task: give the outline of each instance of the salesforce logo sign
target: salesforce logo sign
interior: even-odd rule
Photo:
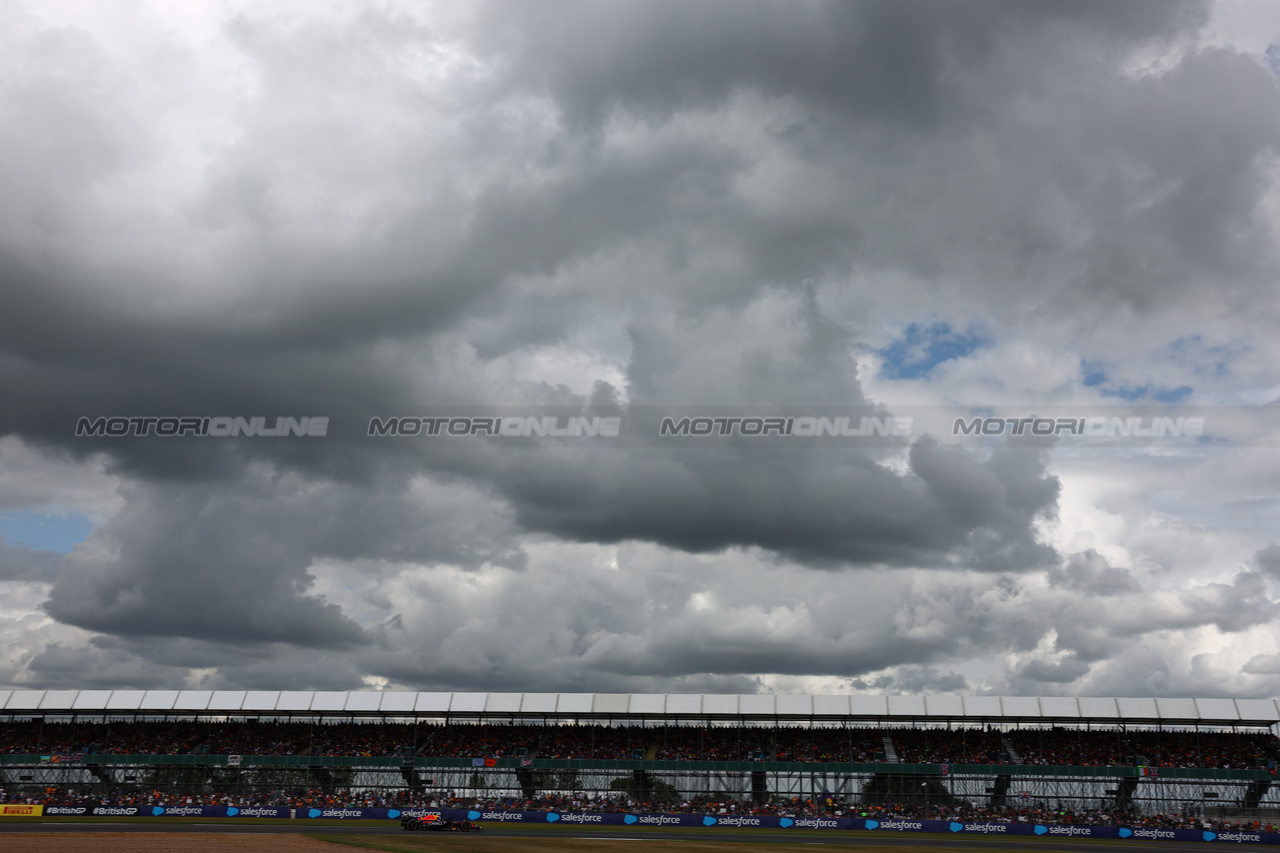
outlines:
[[[1260,834],[1256,833],[1231,832],[1223,832],[1217,835],[1217,839],[1223,841],[1240,843],[1241,842],[1252,842],[1257,843],[1262,841]]]
[[[481,813],[474,810],[468,812],[467,819],[473,821],[478,819],[481,817]]]
[[[784,817],[779,820],[780,827],[785,828],[791,827],[795,822],[790,818]]]
[[[165,812],[165,808],[158,806],[154,806],[152,809],[152,816],[162,816]]]
[[[949,828],[951,832],[959,832],[963,831],[964,827],[963,823],[954,822],[949,823]]]
[[[317,818],[321,816],[322,812],[320,809],[312,808],[308,811],[309,818]]]
[[[388,819],[395,819],[401,817],[401,812],[396,809],[388,809],[387,815]]]
[[[1033,830],[1036,835],[1045,835],[1048,831],[1047,827],[1040,825],[1036,825]]]
[[[1129,838],[1133,833],[1131,829],[1125,828],[1120,828],[1118,833],[1120,838]]]
[[[875,820],[866,820],[864,823],[864,828],[868,830],[874,830],[879,826],[879,822]]]
[[[707,816],[703,818],[703,825],[708,827],[716,824],[717,820],[715,817]]]
[[[559,820],[560,816],[555,813],[550,812],[546,814],[546,822],[555,822]]]
[[[634,815],[629,814],[624,817],[624,824],[628,825],[632,825],[638,822],[638,818]]]

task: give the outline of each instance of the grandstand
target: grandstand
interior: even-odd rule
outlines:
[[[0,690],[0,798],[14,800],[142,804],[180,800],[257,805],[355,802],[400,805],[482,802],[565,808],[568,803],[627,808],[704,809],[773,813],[1012,816],[1069,814],[1081,821],[1202,819],[1207,815],[1280,817],[1274,773],[1280,758],[1280,708],[1275,700],[1063,697],[655,694],[132,690]]]

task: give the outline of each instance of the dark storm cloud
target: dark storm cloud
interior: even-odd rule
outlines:
[[[987,278],[986,296],[1002,293],[1032,312],[1040,301],[1085,314],[1115,302],[1158,313],[1173,293],[1203,299],[1207,280],[1231,293],[1240,312],[1271,277],[1270,228],[1258,212],[1268,185],[1266,161],[1280,139],[1280,99],[1271,77],[1257,62],[1223,49],[1190,54],[1166,74],[1140,74],[1125,66],[1134,50],[1167,45],[1205,20],[1201,4],[1015,3],[684,4],[646,3],[494,6],[488,15],[509,88],[548,94],[579,133],[597,134],[624,115],[659,125],[687,115],[731,113],[733,98],[749,94],[764,98],[760,123],[794,159],[789,202],[775,210],[735,193],[690,226],[749,258],[747,277],[790,284],[857,264],[908,271],[931,280],[966,274]],[[739,181],[767,161],[758,143],[742,145],[745,162],[735,170]],[[834,186],[841,203],[825,203]]]
[[[473,567],[488,562],[519,568],[523,557],[507,536],[503,517],[472,494],[419,492],[401,483],[386,483],[369,491],[259,472],[249,472],[234,483],[133,486],[126,509],[93,534],[101,548],[84,549],[68,558],[67,569],[53,586],[45,610],[56,619],[85,629],[132,637],[169,636],[238,643],[287,642],[309,647],[343,648],[368,642],[365,632],[342,613],[343,597],[328,604],[311,593],[313,563],[321,558],[454,563]]]
[[[1275,603],[1267,593],[1262,576],[1254,572],[1240,572],[1228,583],[1212,582],[1190,587],[1158,598],[1135,587],[1126,593],[1094,598],[1091,593],[1073,603],[1074,618],[1062,618],[1056,624],[1057,648],[1070,651],[1087,663],[1116,657],[1117,646],[1152,632],[1171,632],[1212,625],[1224,633],[1235,633],[1270,622]],[[1097,559],[1086,554],[1078,565],[1097,563]],[[1101,584],[1106,594],[1108,581]]]
[[[1053,511],[1060,485],[1045,470],[1046,455],[1035,449],[1002,449],[985,458],[923,438],[911,445],[906,477],[863,451],[827,449],[800,451],[759,444],[732,448],[571,451],[541,454],[509,453],[490,480],[507,496],[523,526],[579,541],[612,542],[639,539],[695,552],[716,551],[735,546],[755,546],[804,562],[832,566],[853,563],[932,566],[950,563],[996,571],[1028,571],[1053,561],[1053,551],[1035,542],[1032,521]],[[785,322],[761,339],[749,339],[751,321],[718,317],[678,322],[678,330],[632,329],[633,353],[628,377],[632,404],[699,399],[708,404],[742,401],[769,405],[835,402],[852,405],[864,402],[846,334],[816,316],[811,304],[804,300],[764,317]]]
[[[119,557],[85,553],[71,556],[44,609],[55,619],[85,628],[115,634],[152,634],[255,642],[287,640],[309,645],[342,646],[363,642],[363,632],[343,615],[339,607],[305,594],[311,555],[276,524],[255,525],[253,515],[271,516],[277,496],[271,493],[245,494],[254,488],[243,484],[232,488],[232,495],[214,494],[204,487],[161,486],[138,489],[125,509],[98,534],[114,538]]]
[[[947,692],[969,692],[972,687],[964,676],[953,671],[941,672],[936,666],[903,666],[896,675],[874,679],[872,684],[865,685],[862,689],[873,689],[882,692],[894,691],[908,695]]]
[[[830,565],[862,562],[937,565],[950,561],[999,571],[1032,569],[1052,559],[1051,551],[1034,542],[1030,522],[1052,509],[1058,487],[1036,452],[1003,450],[985,462],[964,451],[917,443],[910,455],[913,476],[904,478],[862,453],[795,453],[755,449],[691,454],[661,450],[545,453],[473,451],[403,445],[384,453],[368,444],[259,444],[203,442],[198,449],[175,442],[130,439],[93,442],[71,439],[70,446],[111,453],[121,472],[167,480],[213,480],[226,489],[221,501],[238,501],[237,479],[245,476],[256,455],[321,478],[354,479],[385,494],[403,490],[406,471],[435,469],[487,485],[506,497],[524,527],[584,541],[613,542],[636,538],[700,552],[748,544]],[[745,331],[741,320],[714,317],[672,329],[632,328],[631,401],[691,399],[704,394],[720,401],[864,403],[846,333],[823,319],[809,300],[784,301],[756,321],[770,323],[785,317],[788,328],[744,347],[733,342]],[[118,412],[119,399],[136,399],[136,411],[323,413],[334,394],[350,387],[349,404],[391,386],[388,377],[376,377],[363,389],[352,366],[329,354],[312,358],[257,340],[246,354],[224,335],[163,332],[154,343],[154,370],[141,370],[144,351],[127,358],[140,369],[96,378],[87,364],[73,405],[32,407],[24,411],[49,421],[60,415],[63,436],[44,434],[45,441],[67,441],[77,415]],[[353,513],[369,523],[324,526],[331,534],[305,532],[293,563],[305,568],[304,552],[344,558],[453,559],[467,563],[518,556],[440,551],[406,525],[403,513],[380,499],[370,500],[380,511]],[[74,575],[55,590],[50,612],[85,628],[115,624],[73,609],[65,600]],[[113,352],[133,345],[136,329],[94,332]],[[300,513],[282,530],[335,515],[323,502]],[[179,526],[192,531],[214,523],[199,501]],[[227,548],[228,525],[205,537],[203,549]],[[586,403],[579,397],[541,394],[538,403]],[[200,370],[214,354],[220,365],[204,380]],[[32,368],[31,386],[48,387],[38,368]],[[256,513],[242,513],[237,523],[251,525]],[[156,548],[164,542],[152,534],[142,537]],[[176,551],[157,561],[157,568],[176,558]],[[250,555],[227,553],[232,564]],[[137,614],[120,612],[127,623]]]
[[[1273,544],[1258,551],[1254,556],[1253,560],[1258,569],[1272,578],[1280,578],[1280,545]]]
[[[1091,670],[1088,663],[1081,660],[1073,654],[1070,654],[1057,661],[1048,661],[1040,659],[1030,661],[1023,668],[1019,674],[1022,679],[1033,682],[1066,683],[1073,682],[1085,675]]]
[[[1185,60],[1166,76],[1137,82],[1123,91],[1091,119],[1112,129],[1108,145],[1113,155],[1107,169],[1117,180],[1098,198],[1101,219],[1089,253],[1088,283],[1092,293],[1116,295],[1140,307],[1152,307],[1173,288],[1201,287],[1208,279],[1240,282],[1229,289],[1237,299],[1243,300],[1261,284],[1257,278],[1272,238],[1267,227],[1256,218],[1267,188],[1259,172],[1267,151],[1275,151],[1280,121],[1274,113],[1245,105],[1276,100],[1274,78],[1229,51],[1208,51]],[[1213,92],[1238,91],[1240,98],[1223,99]],[[1229,138],[1221,138],[1215,129],[1232,127]],[[1179,111],[1169,109],[1174,102],[1183,105]]]
[[[823,287],[904,305],[908,322],[951,304],[988,316],[994,346],[1016,337],[1026,317],[1093,323],[1120,304],[1155,313],[1172,304],[1257,315],[1251,296],[1270,291],[1272,241],[1261,213],[1268,156],[1280,141],[1275,81],[1249,59],[1221,49],[1178,57],[1158,74],[1133,70],[1143,49],[1167,56],[1203,20],[1203,7],[1173,2],[501,3],[482,7],[456,45],[409,16],[368,9],[350,21],[290,24],[246,12],[219,32],[233,48],[239,83],[230,104],[209,108],[224,123],[162,133],[180,124],[198,57],[131,77],[88,28],[38,29],[0,93],[0,431],[55,455],[105,460],[127,506],[62,563],[21,549],[0,549],[0,579],[52,583],[45,611],[61,624],[99,633],[81,671],[149,687],[175,672],[216,667],[217,686],[357,686],[364,672],[408,684],[517,689],[755,689],[750,673],[869,676],[881,689],[961,689],[955,655],[1033,650],[1047,628],[1023,613],[993,618],[983,596],[1030,601],[1010,578],[1048,570],[1053,595],[1132,604],[1136,581],[1094,553],[1060,556],[1036,535],[1059,512],[1046,449],[1001,448],[985,455],[920,439],[873,451],[522,448],[347,441],[337,417],[444,403],[615,406],[866,404],[852,352],[888,318],[869,310],[833,317]],[[702,618],[661,597],[690,563],[637,591],[640,575],[561,586],[528,566],[539,541],[653,544],[685,555],[758,555],[765,568],[744,582],[744,596]],[[1258,572],[1203,586],[1142,618],[1117,612],[1106,627],[1085,607],[1060,627],[1060,649],[1025,665],[1019,683],[1080,679],[1118,638],[1216,624],[1223,632],[1259,624],[1269,607]],[[982,580],[895,609],[877,638],[831,625],[763,634],[749,616],[810,574],[846,582],[867,565],[901,574],[859,583],[889,591],[914,569],[971,570]],[[96,414],[335,415],[335,433],[324,441],[106,441],[73,438],[75,418]],[[591,340],[626,377],[586,393],[516,374],[528,352]],[[47,682],[75,681],[72,641],[48,643],[28,667]],[[438,565],[459,569],[429,595],[394,578]],[[502,600],[456,589],[536,576]],[[459,67],[437,90],[409,71]]]
[[[311,246],[318,259],[297,258],[279,286],[198,318],[143,322],[112,300],[15,266],[3,273],[15,306],[0,338],[17,358],[13,379],[28,405],[7,414],[15,431],[47,439],[71,412],[61,402],[192,402],[261,405],[379,397],[391,405],[405,377],[376,371],[366,342],[436,332],[455,324],[513,276],[553,272],[574,261],[649,234],[666,220],[747,230],[748,288],[848,260],[845,236],[889,265],[930,253],[927,212],[895,242],[853,212],[869,205],[883,215],[886,187],[947,147],[945,139],[895,154],[856,138],[842,141],[844,153],[801,156],[812,169],[844,180],[849,171],[884,170],[877,186],[847,188],[853,193],[842,214],[816,206],[802,227],[744,207],[727,189],[729,178],[750,164],[729,145],[698,139],[629,156],[597,155],[569,142],[566,164],[536,185],[498,178],[463,206],[404,209],[369,248],[338,258],[327,247]],[[673,94],[686,89],[717,97],[742,85],[776,93],[823,91],[823,85],[879,88],[885,104],[910,104],[901,73],[854,73],[841,63],[872,62],[895,68],[953,53],[976,62],[999,46],[1047,37],[1041,31],[1065,20],[1101,37],[1138,39],[1165,35],[1188,14],[1175,4],[1159,4],[1142,12],[1071,3],[1030,14],[1021,6],[863,4],[761,7],[759,15],[707,5],[566,6],[562,14],[532,16],[518,3],[496,15],[520,32],[521,51],[509,60],[524,80],[580,81],[594,81],[625,104],[646,101],[645,85],[657,86],[653,98],[692,108]],[[1234,127],[1232,151],[1221,152],[1202,122],[1169,128],[1158,136],[1142,128],[1180,119],[1174,100],[1187,90],[1249,87],[1252,101],[1265,100],[1265,78],[1225,56],[1186,65],[1183,80],[1133,83],[1080,123],[1108,133],[1119,158],[1137,157],[1151,188],[1178,187],[1135,221],[1167,247],[1201,248],[1210,267],[1249,254],[1248,240],[1228,254],[1221,235],[1236,234],[1261,192],[1252,156],[1276,136],[1269,120],[1217,98],[1218,126]],[[1103,288],[1137,288],[1140,277],[1107,273],[1116,264],[1151,267],[1130,248],[1151,240],[1124,231],[1136,227],[1121,206],[1116,227],[1100,229],[1092,279]],[[223,155],[231,160],[279,156],[278,126],[251,117],[244,142]],[[298,76],[251,38],[245,49],[265,66],[268,96],[299,92]],[[411,223],[425,230],[458,218],[470,223],[451,244],[410,239]],[[1034,181],[1023,208],[1074,179],[1072,173],[1032,177],[1028,171],[1010,177]],[[978,206],[977,218],[1023,228],[1037,217]],[[154,449],[153,476],[183,465],[182,455]],[[513,341],[549,335],[516,322],[503,327]],[[413,34],[371,26],[368,38],[398,42]],[[1144,185],[1120,185],[1112,200],[1148,194]],[[703,298],[738,301],[741,285]],[[184,460],[192,476],[217,459]],[[890,210],[889,229],[900,232],[905,212]],[[594,74],[578,63],[599,63],[617,76]],[[812,38],[836,40],[831,50],[812,50]],[[332,62],[341,65],[355,48],[348,41]],[[1085,195],[1074,200],[1081,207],[1107,198]],[[501,352],[501,343],[482,340],[485,352]],[[1150,115],[1128,119],[1135,103]],[[944,193],[937,213],[951,213]],[[412,174],[412,160],[393,163]],[[1188,220],[1194,211],[1210,229]]]
[[[186,638],[98,637],[92,644],[101,658],[119,662],[122,666],[154,664],[164,668],[170,685],[176,680],[175,673],[193,670],[214,670],[205,675],[198,686],[207,689],[346,689],[360,684],[362,673],[357,662],[345,650],[329,648],[304,648],[291,644],[252,644],[230,645],[224,642],[210,642]],[[32,669],[39,669],[41,660],[33,661]]]
[[[192,689],[347,689],[360,684],[362,672],[349,654],[328,649],[302,648],[289,644],[245,643],[234,645],[181,638],[144,638],[98,635],[86,644],[52,642],[33,655],[26,665],[30,688],[56,688],[74,684],[83,688],[128,686],[137,689],[186,687]],[[204,673],[197,681],[187,677],[194,670]]]
[[[1105,557],[1090,549],[1083,552],[1070,555],[1063,566],[1051,568],[1048,574],[1051,583],[1092,595],[1111,596],[1137,592],[1139,587],[1129,571],[1111,566]]]
[[[0,536],[0,580],[31,581],[51,582],[56,579],[61,569],[62,554],[31,548],[22,544],[10,545],[4,538]]]
[[[51,643],[33,655],[26,664],[32,688],[60,688],[72,684],[88,689],[99,687],[113,688],[123,685],[138,689],[171,687],[182,682],[188,670],[184,667],[174,667],[160,660],[161,655],[155,654],[143,658],[122,653],[112,647],[116,644],[108,640],[104,643],[98,641],[85,645],[70,645],[57,642]]]
[[[991,60],[999,43],[1011,36],[1034,40],[1075,35],[1071,27],[1103,40],[1145,39],[1170,34],[1176,26],[1191,24],[1201,15],[1197,4],[1149,2],[1119,4],[1099,2],[1025,4],[1003,0],[970,3],[877,1],[856,3],[771,2],[625,2],[603,5],[579,1],[550,4],[491,3],[488,13],[495,49],[508,53],[510,86],[545,86],[574,120],[598,122],[619,106],[661,120],[681,109],[697,108],[723,100],[741,88],[758,89],[771,96],[794,96],[818,111],[927,129],[936,126],[944,113],[968,109],[967,93],[952,82],[958,74]]]
[[[1015,580],[976,573],[877,571],[815,572],[782,565],[760,553],[741,552],[698,557],[634,542],[616,549],[616,569],[597,566],[578,551],[535,558],[526,572],[495,574],[481,585],[442,568],[387,582],[396,603],[408,589],[416,592],[413,606],[404,606],[379,629],[379,651],[368,660],[372,672],[395,681],[476,685],[553,683],[563,690],[648,689],[652,684],[732,679],[761,671],[791,678],[821,675],[915,685],[912,673],[938,684],[956,684],[951,675],[938,675],[949,661],[1012,648],[1029,652],[1048,628],[1037,597]],[[432,655],[412,654],[414,648],[432,648]]]
[[[877,563],[930,566],[951,563],[999,571],[1036,569],[1053,560],[1053,551],[1035,542],[1030,523],[1056,499],[1056,480],[1044,473],[1043,460],[1032,450],[1017,475],[1040,481],[1047,501],[1021,502],[1018,492],[1024,484],[1004,470],[965,451],[941,448],[922,438],[911,450],[912,473],[905,478],[858,454],[831,451],[800,452],[753,450],[749,454],[714,450],[672,454],[601,452],[551,475],[542,459],[508,467],[502,484],[524,525],[582,541],[614,542],[639,538],[694,552],[717,551],[734,545],[752,545],[813,564]],[[1007,449],[998,458],[1024,453]]]
[[[1188,611],[1187,621],[1199,624],[1213,624],[1223,633],[1235,632],[1271,621],[1274,612],[1275,602],[1266,592],[1264,578],[1257,572],[1239,572],[1230,583],[1211,583],[1189,589],[1180,595],[1181,601]]]

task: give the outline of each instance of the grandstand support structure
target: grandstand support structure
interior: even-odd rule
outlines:
[[[1012,783],[1012,776],[1004,774],[999,774],[994,778],[992,786],[986,789],[990,796],[989,797],[988,803],[991,808],[1002,808],[1007,805],[1009,789]]]
[[[823,799],[850,808],[879,803],[1110,809],[1187,814],[1211,808],[1280,813],[1280,790],[1273,783],[1277,753],[1214,754],[1214,738],[1260,738],[1280,722],[1280,705],[1275,700],[1239,699],[786,695],[125,690],[5,690],[0,690],[0,731],[29,731],[32,752],[0,754],[0,786],[11,792],[58,789],[103,795],[162,789],[185,794],[263,795],[285,791],[382,791],[445,796],[532,798],[539,795],[620,798],[652,803],[706,796],[761,802],[782,799]],[[117,725],[137,730],[152,722],[196,731],[267,725],[257,755],[201,733],[182,744],[150,745],[151,754],[110,754],[94,733],[61,754],[48,745],[57,727],[113,733]],[[326,750],[323,731],[330,723],[400,732],[387,748]],[[458,728],[489,734],[518,726],[530,734],[525,742],[489,750],[482,736],[472,747]],[[1150,747],[1163,748],[1170,763],[1145,768]],[[614,758],[558,758],[559,754],[606,754],[612,748]],[[1105,745],[1105,762],[1085,749],[1088,743]],[[582,743],[561,743],[574,732],[584,733]]]
[[[1125,811],[1132,810],[1134,805],[1134,798],[1140,781],[1138,777],[1125,777],[1120,779],[1116,791],[1116,796],[1114,802],[1115,808]]]
[[[527,797],[537,794],[582,795],[599,798],[623,796],[641,802],[709,796],[759,802],[768,799],[828,799],[852,809],[880,803],[1006,805],[1058,809],[1117,808],[1138,813],[1202,813],[1206,804],[1239,812],[1257,811],[1280,812],[1280,802],[1267,770],[1164,769],[1159,776],[1144,776],[1140,767],[1042,767],[1023,765],[919,765],[882,763],[637,761],[535,759],[523,768],[518,760],[500,759],[493,766],[477,767],[470,760],[418,758],[406,766],[405,759],[325,756],[244,756],[238,765],[227,764],[225,756],[143,755],[86,756],[86,762],[47,763],[38,756],[0,755],[0,787],[12,790],[72,789],[86,793],[163,788],[182,796],[209,793],[249,795],[284,789],[395,791],[411,788],[442,797]]]
[[[1241,804],[1244,809],[1251,810],[1258,809],[1261,805],[1264,798],[1272,786],[1272,779],[1257,779],[1250,782],[1246,790]]]

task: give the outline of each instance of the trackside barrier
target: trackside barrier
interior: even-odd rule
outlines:
[[[295,817],[307,819],[354,819],[373,820],[390,819],[397,820],[406,815],[436,814],[449,810],[413,809],[400,810],[389,808],[300,807],[294,810]]]
[[[321,819],[344,818],[377,819],[436,814],[448,819],[487,822],[530,824],[562,823],[571,825],[705,827],[740,827],[770,829],[823,829],[853,831],[950,833],[973,835],[1009,835],[1114,839],[1280,844],[1280,834],[1263,832],[1133,828],[1123,827],[1049,825],[1030,823],[969,822],[926,820],[796,817],[741,815],[639,814],[450,809],[342,809],[298,808],[296,817]]]
[[[41,816],[44,806],[40,805],[10,804],[0,806],[0,817],[34,817]]]
[[[1200,830],[1102,826],[1056,825],[1032,823],[969,822],[936,820],[791,817],[760,815],[708,815],[645,813],[641,814],[458,809],[305,807],[295,808],[215,806],[54,806],[0,805],[0,816],[55,816],[260,817],[267,818],[397,820],[405,816],[438,815],[448,819],[498,823],[590,825],[634,827],[722,827],[776,829],[818,829],[851,831],[939,833],[943,834],[1065,837],[1119,840],[1197,841],[1223,843],[1280,844],[1280,834],[1242,830]]]
[[[139,806],[44,805],[43,815],[48,816],[145,817],[196,817],[217,818],[242,817],[292,819],[294,810],[288,807],[224,806],[189,805],[157,806],[145,805]]]

